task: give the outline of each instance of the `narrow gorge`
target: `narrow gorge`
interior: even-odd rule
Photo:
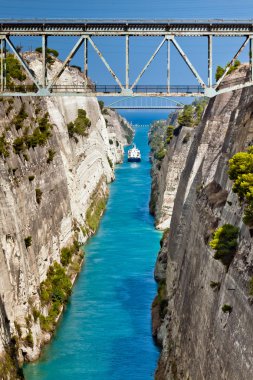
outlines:
[[[162,160],[154,159],[151,211],[155,213],[157,227],[165,231],[156,265],[155,276],[159,284],[158,294],[153,303],[153,334],[158,343],[163,346],[155,378],[159,380],[214,379],[249,379],[253,377],[253,340],[251,334],[251,327],[253,323],[252,300],[252,211],[250,196],[252,189],[252,156],[253,120],[252,115],[253,93],[250,87],[217,96],[209,101],[199,125],[194,128],[184,127],[176,128]],[[223,82],[240,78],[243,82],[248,74],[248,66],[242,65]]]
[[[128,113],[127,120],[94,97],[73,96],[0,98],[0,208],[1,212],[0,225],[0,380],[54,380],[57,376],[62,379],[111,380],[131,379],[182,380],[247,380],[253,378],[253,341],[250,332],[253,321],[253,252],[252,248],[253,224],[253,95],[252,86],[222,94],[210,99],[202,98],[169,115],[166,121],[158,114]],[[17,60],[8,53],[10,71],[7,76],[8,84],[21,89],[30,84]],[[86,79],[77,66],[66,66],[60,78],[58,86],[84,86]],[[239,63],[223,81],[222,89],[232,81],[246,81],[249,76],[249,66]],[[22,53],[39,80],[43,75],[41,48],[32,53]],[[141,162],[127,162],[127,144],[136,143],[141,153]],[[48,81],[61,69],[61,62],[53,52],[48,63]]]

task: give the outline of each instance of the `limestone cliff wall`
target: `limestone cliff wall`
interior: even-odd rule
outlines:
[[[176,136],[175,135],[167,148],[167,152],[161,164],[154,161],[152,172],[152,196],[155,200],[155,211],[156,229],[164,230],[170,227],[171,220],[175,197],[183,168],[185,164],[193,137],[195,129],[188,127],[181,127]]]
[[[195,380],[232,379],[232,380],[253,378],[253,340],[251,332],[253,321],[252,299],[249,295],[249,281],[252,275],[253,259],[252,240],[249,229],[242,221],[243,205],[239,203],[236,195],[232,191],[232,183],[227,176],[228,160],[239,151],[243,151],[252,143],[253,133],[253,119],[252,115],[253,95],[252,88],[219,95],[210,101],[201,124],[197,129],[181,176],[175,200],[169,235],[165,239],[160,255],[168,262],[160,273],[160,285],[159,296],[163,296],[162,324],[159,329],[156,325],[156,333],[163,344],[163,348],[155,379],[191,379]],[[229,223],[239,227],[239,246],[234,259],[228,270],[221,262],[214,259],[212,250],[208,244],[214,230],[225,223]],[[221,308],[225,303],[232,307],[232,313],[224,313]],[[215,288],[209,285],[213,283],[220,284]],[[243,74],[243,68],[239,74]]]
[[[123,148],[127,141],[127,131],[123,130],[116,114],[109,115],[108,119],[111,124],[110,129],[96,99],[80,97],[58,97],[56,98],[32,98],[0,99],[0,134],[5,136],[5,143],[9,150],[9,157],[0,157],[0,272],[0,374],[4,373],[3,379],[14,379],[16,375],[11,363],[11,359],[30,360],[37,358],[44,342],[50,340],[50,334],[42,332],[38,318],[34,314],[35,309],[47,315],[46,309],[42,306],[40,298],[40,283],[45,280],[49,266],[55,261],[60,262],[60,250],[72,242],[74,237],[83,244],[90,234],[85,220],[87,211],[92,202],[95,191],[102,196],[106,196],[108,183],[114,180],[114,164],[122,160]],[[52,126],[51,135],[44,145],[29,148],[16,155],[13,150],[14,140],[33,130],[38,119],[43,117],[48,112],[48,120]],[[76,135],[74,139],[69,136],[67,123],[74,121],[77,116],[78,109],[84,109],[91,123],[86,136]],[[78,70],[69,68],[63,74],[62,81],[84,81]],[[19,130],[15,126],[15,119],[22,106],[27,114]],[[33,59],[33,71],[39,70],[41,63],[38,59]],[[49,75],[56,69],[60,62],[56,61]],[[26,246],[25,241],[27,237],[31,237],[31,244]],[[50,150],[54,152],[53,160],[48,160]],[[37,197],[38,188],[40,193],[40,202]]]

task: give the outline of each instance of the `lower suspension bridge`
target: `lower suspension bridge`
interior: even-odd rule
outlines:
[[[164,97],[164,98],[141,97],[135,98],[137,97],[126,97],[128,98],[121,99],[111,103],[111,104],[107,105],[107,108],[108,107],[115,110],[152,110],[179,110],[183,109],[184,105],[183,103],[174,101],[172,99]]]

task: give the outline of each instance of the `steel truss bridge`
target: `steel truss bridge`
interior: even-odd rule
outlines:
[[[127,20],[5,20],[1,19],[0,24],[0,96],[108,96],[163,97],[206,96],[211,97],[221,93],[253,85],[253,20]],[[213,39],[217,37],[244,37],[245,39],[239,50],[231,60],[223,75],[216,83],[212,83],[213,73]],[[161,37],[161,41],[134,81],[130,84],[129,77],[129,55],[130,51],[129,40],[141,36],[149,37]],[[120,37],[125,38],[125,83],[121,82],[109,63],[95,43],[93,37]],[[47,41],[49,36],[77,36],[77,41],[53,78],[49,80],[47,73]],[[201,37],[207,40],[208,49],[207,64],[208,79],[206,84],[179,43],[180,37]],[[28,37],[33,36],[40,36],[42,41],[42,75],[39,80],[29,66],[23,55],[21,55],[11,39],[16,36]],[[171,85],[170,77],[171,67],[170,52],[171,44],[175,47],[197,80],[198,85],[188,86],[180,86]],[[166,82],[163,86],[143,85],[138,85],[139,81],[163,45],[167,46],[166,62],[161,62],[167,66],[167,77]],[[56,84],[59,78],[76,53],[82,46],[83,51],[84,73],[85,80],[83,85],[73,86]],[[102,85],[92,84],[88,79],[88,48],[94,49],[98,56],[114,79],[116,85]],[[32,85],[7,87],[6,76],[6,47],[10,49],[23,67],[31,81]],[[224,86],[223,81],[230,68],[243,50],[249,44],[249,55],[250,73],[249,78],[243,78],[236,82]]]

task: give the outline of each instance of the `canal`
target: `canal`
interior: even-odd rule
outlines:
[[[150,184],[151,186],[148,138],[148,126],[136,127],[135,142],[142,155],[142,163],[126,163],[126,149],[124,163],[116,168],[116,181],[110,185],[110,195],[106,210],[96,235],[90,239],[84,248],[86,253],[86,262],[74,287],[72,296],[51,343],[43,351],[41,358],[38,362],[27,365],[24,370],[26,380],[127,380],[142,380],[153,379],[159,353],[158,349],[153,342],[151,332],[151,304],[156,292],[156,285],[153,278],[153,271],[161,237],[161,233],[155,230],[153,217],[149,213]],[[150,113],[144,115],[140,113],[130,113],[127,118],[135,124],[147,124],[155,119],[159,119],[161,115]]]

